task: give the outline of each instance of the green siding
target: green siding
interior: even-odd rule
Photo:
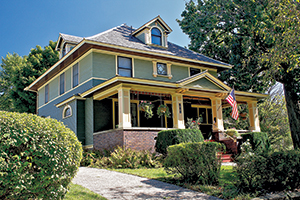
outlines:
[[[85,101],[81,100],[77,100],[77,136],[79,141],[84,145],[86,144],[85,137]]]
[[[115,57],[114,55],[110,55],[98,53],[93,53],[93,77],[102,78],[106,78],[108,79],[115,76],[116,74],[116,70]]]
[[[92,77],[93,72],[92,63],[92,54],[90,54],[88,55],[79,62],[79,84],[84,82]]]
[[[207,71],[212,75],[216,77],[218,77],[218,73],[215,71],[209,71],[211,70]]]
[[[214,84],[210,81],[205,78],[202,78],[189,84],[186,86],[195,87],[200,86],[201,88],[205,88],[217,90],[222,90],[222,89]]]
[[[45,87],[43,87],[39,90],[38,95],[38,107],[42,106],[43,104],[44,106],[45,100]]]
[[[71,79],[72,72],[71,74],[72,68],[73,67],[69,68],[70,69],[66,70],[65,74],[66,88],[66,92],[68,92],[71,88],[72,87],[71,84],[72,79],[71,81],[72,77]]]
[[[110,99],[103,99],[105,100],[97,101],[95,99],[94,104],[94,132],[97,132],[110,129],[113,129],[113,122],[112,117],[113,119],[112,112],[112,100]]]
[[[181,80],[187,77],[189,77],[189,74],[188,67],[186,67],[175,65],[171,65],[171,72],[173,76],[172,81],[176,82],[177,81]]]
[[[155,78],[153,76],[153,65],[151,61],[147,61],[138,59],[134,59],[134,69],[135,77],[140,78],[151,79]]]
[[[144,43],[145,43],[145,33],[142,33],[136,37]]]
[[[55,78],[50,82],[49,83],[49,101],[50,101],[58,96],[59,92],[58,90],[59,88],[59,76],[58,76]]]
[[[93,99],[91,98],[87,98],[85,101],[85,145],[92,145],[93,143],[93,129],[94,131],[93,122]]]

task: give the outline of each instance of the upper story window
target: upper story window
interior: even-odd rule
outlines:
[[[130,58],[122,57],[118,57],[118,74],[121,76],[132,77],[132,59]]]
[[[151,31],[151,38],[152,44],[160,45],[161,46],[162,44],[162,40],[160,39],[162,39],[160,30],[157,28],[153,28]]]
[[[195,68],[190,68],[190,76],[192,76],[196,74],[201,73],[201,69]]]
[[[60,92],[59,93],[60,95],[64,93],[65,91],[65,73],[62,73],[60,76]]]
[[[73,76],[72,87],[76,87],[78,85],[79,81],[78,82],[79,78],[79,74],[78,63],[74,65],[72,69]]]
[[[157,74],[160,75],[167,75],[167,68],[166,64],[161,63],[157,63]]]
[[[45,87],[45,104],[48,103],[49,99],[49,87],[48,83]]]

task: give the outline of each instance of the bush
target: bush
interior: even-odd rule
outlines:
[[[0,199],[42,199],[46,197],[48,199],[59,199],[63,197],[67,191],[68,186],[78,169],[82,154],[82,148],[80,143],[73,132],[61,123],[53,119],[39,117],[35,115],[5,112],[0,112]]]
[[[252,154],[245,156],[239,157],[237,160],[237,165],[234,170],[237,172],[237,186],[244,192],[249,192],[260,191],[269,192],[287,190],[292,190],[300,187],[300,152],[295,150],[288,151],[272,152],[267,152]]]
[[[224,149],[224,145],[216,142],[201,142],[199,143],[182,143],[177,145],[173,145],[168,147],[168,154],[164,161],[163,165],[168,173],[176,174],[181,176],[185,181],[189,183],[210,184],[218,184],[219,180],[221,165],[221,159],[216,153]]]
[[[204,140],[203,136],[200,130],[192,129],[174,129],[170,130],[164,130],[159,132],[157,137],[155,146],[156,152],[166,155],[167,153],[167,149],[170,145],[181,144],[179,143],[198,142],[203,142]]]
[[[249,141],[251,145],[253,150],[257,152],[267,151],[270,150],[270,144],[269,139],[267,133],[263,132],[250,132],[252,133],[247,133],[242,135],[243,141],[244,142]]]
[[[91,167],[108,168],[140,168],[142,167],[153,168],[160,165],[159,164],[156,160],[156,154],[154,153],[150,153],[150,151],[142,150],[144,151],[139,151],[133,150],[129,148],[126,149],[121,147],[117,147],[108,157],[104,156],[100,158],[94,160],[94,162],[90,165]]]
[[[106,153],[98,150],[92,149],[94,150],[85,149],[83,152],[82,161],[81,159],[80,166],[89,166],[99,158],[102,158],[105,154]]]

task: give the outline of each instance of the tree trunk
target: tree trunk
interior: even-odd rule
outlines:
[[[300,149],[300,112],[297,95],[293,90],[293,88],[288,84],[284,84],[284,92],[286,101],[286,105],[288,114],[289,124],[290,124],[291,136],[293,141],[293,145],[295,149]]]

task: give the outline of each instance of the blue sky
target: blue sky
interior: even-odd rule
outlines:
[[[172,42],[182,46],[188,46],[189,40],[187,36],[181,30],[175,19],[181,19],[181,14],[185,7],[185,0],[32,0],[28,1],[20,0],[9,0],[1,2],[0,13],[0,58],[5,57],[7,53],[16,53],[21,56],[28,55],[30,49],[38,45],[43,47],[49,44],[49,40],[57,41],[59,33],[63,33],[85,37],[91,36],[124,23],[135,28],[139,27],[158,15],[174,30],[167,39]]]

